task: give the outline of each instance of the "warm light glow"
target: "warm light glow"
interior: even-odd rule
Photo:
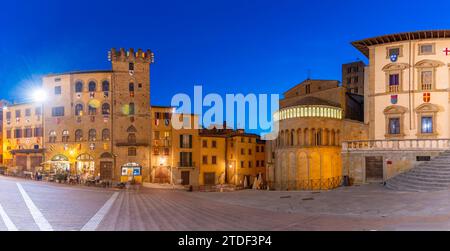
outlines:
[[[32,98],[34,102],[40,102],[38,103],[45,102],[47,99],[47,92],[45,90],[41,89],[34,89],[32,93]]]

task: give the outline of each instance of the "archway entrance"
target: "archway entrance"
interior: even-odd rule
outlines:
[[[45,168],[52,173],[66,173],[70,172],[70,163],[68,157],[64,156],[66,155],[59,154],[54,156],[53,156],[50,161],[49,161],[44,164],[48,164],[48,168],[49,169]]]
[[[95,176],[95,164],[94,159],[91,155],[84,153],[85,154],[80,154],[76,159],[76,173],[80,175]]]
[[[135,181],[133,182],[141,183],[142,181],[142,166],[137,163],[133,162],[131,163],[127,163],[121,166],[121,182],[130,182]]]

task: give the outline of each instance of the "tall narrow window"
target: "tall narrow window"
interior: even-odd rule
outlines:
[[[52,130],[49,132],[49,142],[51,143],[55,143],[56,141],[56,136],[57,138],[56,134],[56,131]]]
[[[89,105],[88,108],[88,114],[93,116],[94,115],[98,114],[97,113],[97,108],[92,105]]]
[[[130,103],[129,106],[129,115],[134,115],[135,113],[135,104],[134,103]]]
[[[108,81],[106,80],[102,82],[102,91],[105,92],[109,92],[110,88],[110,85]]]
[[[129,63],[129,70],[132,71],[134,70],[134,63]]]
[[[91,141],[96,141],[96,130],[94,129],[90,129],[88,135],[88,140]]]
[[[68,142],[69,140],[69,131],[67,130],[63,130],[62,135],[62,142]]]
[[[431,90],[432,88],[432,76],[433,72],[431,70],[427,70],[425,71],[421,71],[421,79],[420,77],[421,82],[421,86],[422,90]]]
[[[136,142],[136,137],[135,133],[129,133],[128,138],[128,143],[133,144],[137,143]]]
[[[75,115],[78,116],[82,116],[83,114],[83,105],[81,104],[77,104],[75,107]]]
[[[421,118],[421,126],[422,124],[421,132],[424,133],[433,133],[433,121],[431,116],[425,116]]]
[[[309,84],[305,86],[305,90],[306,94],[309,94],[311,90],[310,89],[310,85]]]
[[[110,130],[108,129],[103,129],[102,134],[102,140],[105,141],[109,141],[110,139]]]
[[[397,73],[393,74],[389,74],[389,92],[398,92],[399,90],[399,82],[400,84],[399,78],[399,74]]]
[[[83,140],[83,131],[81,129],[77,129],[75,132],[75,141],[76,141],[78,142]]]
[[[76,82],[75,87],[75,92],[77,93],[81,93],[83,89],[83,83],[81,81],[77,81],[79,82]]]
[[[96,90],[96,83],[94,81],[90,81],[88,85],[89,92],[95,92]]]
[[[109,115],[110,113],[110,105],[108,103],[104,103],[102,106],[102,114],[105,115]]]
[[[389,134],[400,134],[400,118],[389,118]]]

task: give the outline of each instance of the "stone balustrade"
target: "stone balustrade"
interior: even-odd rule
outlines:
[[[363,151],[374,150],[387,151],[409,151],[440,150],[445,150],[450,149],[450,139],[444,138],[446,139],[398,139],[376,140],[368,140],[348,141],[342,142],[342,152]]]

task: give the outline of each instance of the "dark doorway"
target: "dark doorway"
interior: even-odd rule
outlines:
[[[378,182],[383,180],[383,157],[381,156],[371,156],[365,158],[366,174],[366,182]]]
[[[157,167],[155,171],[155,175],[154,182],[157,183],[170,183],[169,180],[169,171],[167,167],[163,167],[159,166],[160,167]]]
[[[111,161],[101,161],[100,164],[100,178],[103,180],[112,180],[112,167],[113,165]]]
[[[204,173],[204,185],[215,185],[215,174],[214,172],[210,172],[208,173]]]
[[[189,185],[190,183],[189,176],[190,178],[190,172],[188,171],[182,171],[181,174],[182,183],[180,184],[185,185]]]

